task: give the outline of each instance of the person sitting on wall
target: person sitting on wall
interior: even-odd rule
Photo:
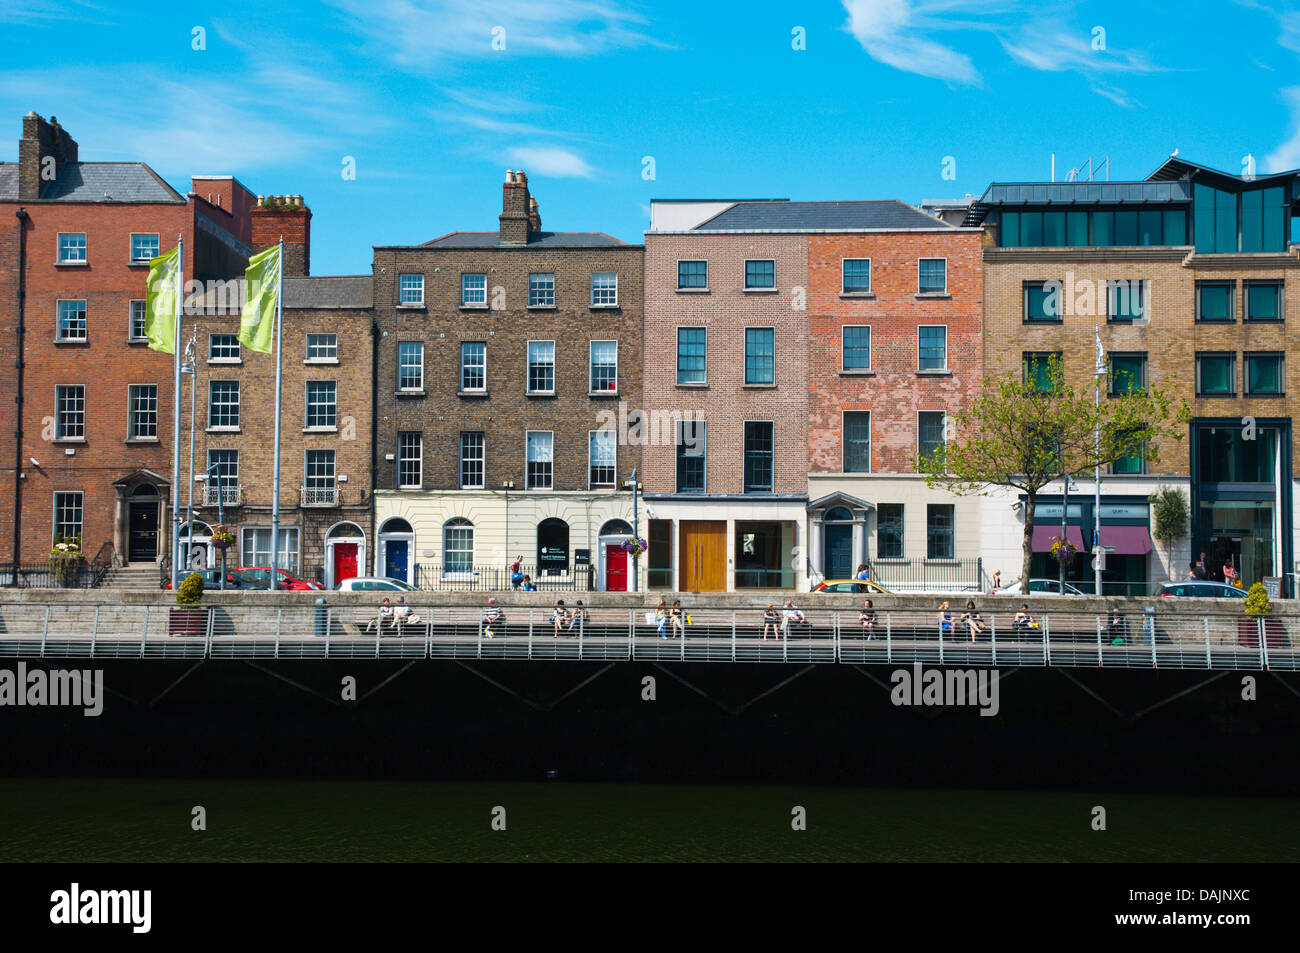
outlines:
[[[393,625],[393,610],[389,597],[383,597],[376,616],[367,621],[366,632],[375,631],[377,627],[381,631],[385,628],[391,628]]]
[[[1127,622],[1123,617],[1118,608],[1113,608],[1106,629],[1106,634],[1111,645],[1126,645],[1128,634],[1128,627]]]
[[[685,614],[682,608],[680,600],[675,600],[668,612],[669,621],[673,630],[673,637],[680,638],[684,638]]]
[[[505,622],[504,612],[496,605],[496,598],[490,597],[484,610],[482,621],[484,637],[490,639],[495,636],[494,627],[504,626]]]
[[[938,627],[940,640],[944,637],[945,633],[950,634],[954,634],[954,623],[953,618],[948,601],[943,601],[937,614]]]
[[[566,629],[571,632],[576,629],[580,632],[584,630],[590,623],[590,617],[587,609],[582,600],[577,600],[575,608],[570,611],[568,623]]]
[[[1013,631],[1027,631],[1038,627],[1038,623],[1035,621],[1030,613],[1028,604],[1022,604],[1021,609],[1013,616],[1012,627]]]
[[[553,633],[557,638],[560,634],[562,629],[565,629],[570,620],[570,615],[569,611],[566,607],[563,599],[558,599],[555,605],[551,620],[553,627]]]
[[[783,607],[782,614],[781,633],[788,641],[790,628],[791,624],[802,624],[806,623],[806,617],[802,610],[795,606],[791,599],[786,599]]]
[[[779,616],[772,603],[767,604],[763,617],[763,641],[767,641],[769,636],[769,632],[779,640]]]
[[[860,612],[859,621],[862,630],[868,641],[874,639],[874,631],[877,617],[872,600],[866,599],[863,608]]]
[[[661,598],[655,611],[654,619],[660,639],[667,639],[666,629],[669,617],[669,612],[666,601]]]
[[[961,622],[968,630],[970,634],[972,643],[977,641],[978,636],[984,632],[985,627],[981,615],[978,611],[973,601],[969,599],[962,617]]]
[[[396,605],[393,609],[392,627],[400,633],[401,629],[405,626],[417,626],[422,622],[421,617],[413,613],[411,607],[407,605],[403,596],[399,596]]]

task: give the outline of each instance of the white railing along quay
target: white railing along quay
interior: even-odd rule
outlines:
[[[557,630],[550,608],[503,607],[504,617],[488,627],[481,607],[411,607],[419,623],[396,625],[356,607],[242,604],[200,607],[187,613],[166,605],[38,603],[0,606],[0,658],[287,659],[365,658],[369,659],[720,662],[883,664],[970,666],[1300,671],[1300,624],[1285,619],[1136,613],[1113,623],[1109,616],[1083,613],[1045,613],[1033,628],[1016,628],[1010,615],[990,615],[973,638],[958,613],[942,632],[935,612],[879,611],[873,626],[863,626],[856,611],[807,610],[807,622],[765,630],[762,609],[689,609],[689,623],[659,627],[646,609],[591,609],[583,620],[568,620]]]

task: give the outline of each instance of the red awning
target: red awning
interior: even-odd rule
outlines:
[[[1033,528],[1032,541],[1032,548],[1034,552],[1049,552],[1054,539],[1060,536],[1060,529],[1059,525],[1037,525]],[[1080,527],[1073,525],[1068,525],[1066,538],[1081,552],[1085,549]]]
[[[1148,528],[1143,526],[1114,526],[1102,525],[1101,530],[1101,545],[1117,555],[1145,555],[1151,552],[1153,548],[1151,537]]]

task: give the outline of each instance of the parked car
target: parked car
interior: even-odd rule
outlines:
[[[225,589],[230,590],[270,590],[269,581],[238,569],[227,569]],[[203,576],[205,591],[221,589],[221,571],[218,567],[209,569],[193,570]],[[171,582],[167,581],[163,588],[169,590],[173,587]],[[186,572],[182,574],[182,581],[192,573]]]
[[[889,595],[889,591],[878,584],[869,580],[851,579],[849,580],[826,580],[814,588],[813,592],[843,593],[856,594],[860,593]]]
[[[1062,584],[1059,580],[1051,579],[1030,579],[1030,595],[1057,595],[1062,594]],[[1019,579],[1012,583],[996,590],[996,595],[1019,595],[1022,591],[1022,584]],[[1064,586],[1064,595],[1089,595],[1067,582]]]
[[[1218,582],[1210,581],[1190,581],[1164,583],[1160,588],[1160,597],[1236,598],[1244,600],[1247,594],[1246,590]]]
[[[354,577],[345,580],[336,587],[336,591],[417,591],[416,587],[398,579],[387,577]]]
[[[277,588],[293,591],[304,591],[321,590],[325,588],[319,584],[299,579],[293,576],[283,569],[278,569],[279,577],[281,581]],[[271,576],[271,567],[239,567],[238,571],[247,573],[268,583],[268,589]]]

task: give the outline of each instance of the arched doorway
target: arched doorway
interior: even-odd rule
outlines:
[[[569,526],[565,521],[557,518],[549,518],[539,522],[537,530],[537,574],[539,578],[550,576],[563,576],[569,574]]]
[[[822,561],[823,571],[826,579],[850,579],[853,575],[853,515],[850,510],[844,507],[834,507],[825,513],[823,520],[823,548]]]
[[[411,557],[414,551],[414,534],[410,522],[401,518],[392,518],[382,523],[379,533],[376,574],[410,582],[411,570]]]
[[[326,535],[325,544],[325,584],[327,588],[333,588],[345,580],[361,574],[366,560],[364,532],[355,523],[341,522],[330,528]]]
[[[152,484],[142,483],[132,491],[128,501],[128,562],[151,562],[157,559],[159,552],[159,508],[160,498],[157,490]]]
[[[625,592],[630,590],[629,585],[633,563],[623,545],[633,534],[631,524],[621,519],[613,519],[608,521],[601,527],[598,538],[598,559],[596,564],[597,580],[597,589],[601,591]]]
[[[181,565],[191,570],[211,568],[215,565],[215,553],[210,544],[211,529],[205,522],[196,520],[191,524],[182,525],[179,536],[179,544],[182,557]]]

